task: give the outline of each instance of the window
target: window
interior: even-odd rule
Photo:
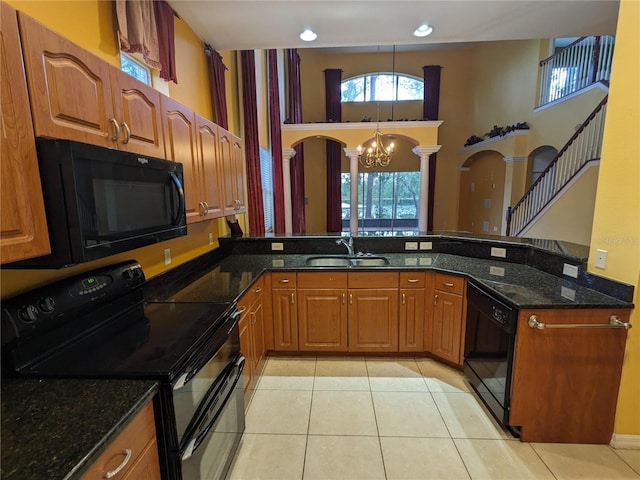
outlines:
[[[151,86],[151,71],[148,67],[131,55],[122,52],[120,53],[121,65],[121,70],[129,75],[146,84]]]
[[[416,229],[418,224],[418,211],[420,187],[420,172],[358,172],[358,225],[360,231],[375,230],[397,230]],[[343,230],[348,231],[350,215],[350,173],[341,173],[341,193]]]
[[[273,214],[274,205],[273,198],[272,163],[271,153],[267,150],[263,148],[260,148],[260,165],[263,201],[265,232],[268,233],[273,232],[274,227]]]
[[[422,101],[424,98],[424,80],[406,75],[386,73],[376,73],[374,74],[368,74],[345,80],[341,84],[341,102],[360,102],[383,101],[412,100],[418,100]]]

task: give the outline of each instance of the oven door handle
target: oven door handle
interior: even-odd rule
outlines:
[[[235,310],[220,327],[222,329],[227,323],[229,328],[226,328],[226,334],[222,336],[222,340],[216,348],[215,353],[211,354],[209,350],[201,354],[193,360],[193,364],[186,367],[185,371],[178,377],[173,386],[174,391],[178,390],[186,385],[208,362],[212,358],[216,356],[224,345],[229,335],[237,325],[240,314],[239,310]]]
[[[190,440],[187,441],[186,446],[180,451],[180,458],[184,461],[191,457],[202,443],[220,416],[234,392],[239,381],[242,377],[242,373],[244,369],[245,361],[244,356],[240,355],[232,366],[232,370],[236,371],[235,376],[230,372],[226,375],[226,379],[218,390],[217,394],[209,401],[203,412],[198,415],[199,418],[195,422],[196,428]],[[219,404],[220,396],[224,394],[224,398],[212,419],[208,422],[204,428],[198,428],[203,419],[206,420],[213,407]],[[228,389],[227,387],[233,376],[232,383]]]

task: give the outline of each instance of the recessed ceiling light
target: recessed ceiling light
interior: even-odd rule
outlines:
[[[300,35],[300,38],[304,41],[308,42],[313,41],[317,38],[317,34],[310,29],[306,28]]]
[[[413,33],[413,35],[417,37],[425,37],[432,33],[433,29],[432,27],[426,24],[421,24]]]

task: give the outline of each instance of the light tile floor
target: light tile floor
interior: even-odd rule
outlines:
[[[596,480],[640,479],[640,450],[615,450],[605,445],[552,444],[522,443],[500,427],[473,393],[462,374],[431,359],[350,357],[269,357],[247,412],[245,433],[230,475],[231,480],[271,479],[278,480],[373,480],[377,479],[452,480],[590,479]]]

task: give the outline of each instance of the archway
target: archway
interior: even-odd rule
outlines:
[[[527,187],[531,186],[548,166],[558,153],[557,149],[551,146],[545,145],[533,150],[529,156],[528,180]]]

